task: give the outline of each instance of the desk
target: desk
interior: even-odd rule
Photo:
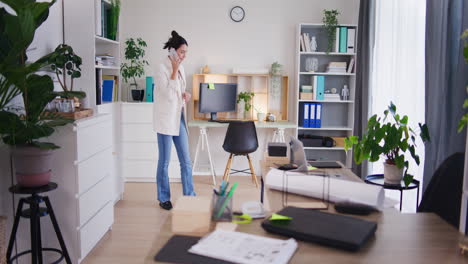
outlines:
[[[226,123],[210,122],[206,120],[193,120],[188,122],[188,127],[198,127],[200,134],[197,143],[193,165],[193,170],[195,174],[200,149],[203,151],[206,146],[210,165],[210,169],[213,181],[213,185],[217,186],[216,185],[216,176],[210,150],[208,136],[208,128],[226,127],[230,124]],[[276,129],[273,135],[272,142],[285,142],[285,136],[284,130],[288,128],[298,128],[294,122],[282,121],[278,121],[276,122],[255,122],[256,128],[272,128]]]
[[[458,243],[461,236],[459,232],[436,215],[432,213],[402,214],[397,210],[390,208],[381,213],[376,212],[366,216],[358,216],[360,218],[378,222],[378,227],[375,235],[359,252],[350,252],[306,242],[298,241],[299,245],[298,249],[290,262],[291,264],[302,263],[387,263],[395,264],[412,263],[468,263],[468,257],[460,256]],[[161,228],[158,236],[154,238],[153,244],[145,263],[151,263],[154,256],[173,234],[171,230],[171,218],[168,217]],[[262,220],[254,220],[251,224],[239,225],[237,231],[276,238],[285,239],[285,237],[268,233],[262,229],[260,225]],[[282,208],[281,192],[273,190],[266,190],[266,199],[271,207],[271,213]],[[238,188],[250,188],[254,192],[254,188],[247,179],[244,184],[240,184]],[[240,200],[253,198],[234,195],[234,200]],[[343,168],[342,174],[351,175],[349,170]],[[332,205],[328,211],[335,212]],[[339,172],[336,168],[333,172]]]

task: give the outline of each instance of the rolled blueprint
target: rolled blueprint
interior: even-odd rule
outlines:
[[[266,185],[270,188],[282,191],[284,190],[288,192],[321,199],[324,197],[328,197],[330,202],[336,202],[346,200],[352,202],[371,206],[378,210],[382,210],[384,206],[385,195],[382,187],[359,182],[333,178],[325,179],[325,182],[329,180],[329,188],[325,188],[325,192],[329,189],[329,193],[324,195],[324,176],[315,175],[308,175],[298,172],[287,172],[277,169],[271,168],[267,174],[266,179]],[[287,190],[283,185],[286,181],[283,177],[287,177]]]

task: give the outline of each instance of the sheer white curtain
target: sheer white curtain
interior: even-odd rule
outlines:
[[[425,18],[426,0],[377,0],[375,14],[375,39],[372,66],[371,70],[370,115],[376,114],[381,115],[392,100],[397,107],[397,112],[401,115],[408,115],[411,127],[418,129],[418,122],[424,122],[425,96]],[[422,181],[424,164],[424,145],[418,141],[416,150],[421,159],[421,163],[418,167],[412,160],[409,153],[407,159],[411,159],[409,173],[415,175],[416,179]],[[416,191],[404,191],[403,211],[414,212],[416,204]],[[383,173],[383,156],[380,161],[369,164],[369,173]],[[399,192],[386,191],[386,195],[399,199]]]

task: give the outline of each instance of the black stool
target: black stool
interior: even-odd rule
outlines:
[[[72,263],[52,208],[49,198],[46,196],[40,196],[37,194],[47,192],[57,188],[57,184],[52,182],[47,185],[30,188],[15,185],[9,188],[9,191],[16,194],[30,194],[31,196],[24,198],[20,198],[16,213],[12,230],[10,237],[6,255],[7,263],[11,263],[18,258],[26,254],[32,253],[32,264],[43,263],[42,254],[43,251],[56,252],[60,254],[60,258],[52,263],[60,263],[65,257],[66,263],[70,264]],[[16,236],[20,217],[29,218],[30,222],[31,249],[19,253],[11,258],[13,246]],[[42,248],[41,238],[40,217],[47,216],[49,214],[57,237],[60,244],[61,250],[53,248]],[[24,203],[29,204],[29,209],[22,210]],[[45,202],[46,207],[40,207],[40,203]]]

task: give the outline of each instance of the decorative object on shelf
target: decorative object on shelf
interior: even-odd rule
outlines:
[[[64,44],[60,44],[51,55],[48,60],[51,68],[55,73],[57,77],[58,81],[64,91],[56,93],[63,98],[69,98],[74,100],[74,108],[80,108],[81,104],[79,99],[86,97],[86,93],[82,91],[73,91],[74,85],[74,79],[81,78],[81,68],[82,60],[80,56],[76,55],[71,46]],[[71,77],[70,78],[69,85],[67,82],[67,76]]]
[[[327,48],[326,53],[332,52],[333,48],[335,44],[336,36],[336,32],[338,24],[338,20],[337,17],[340,13],[336,10],[324,10],[324,15],[322,21],[324,25],[323,26],[324,30],[326,31],[328,44],[327,43]]]
[[[127,84],[131,80],[129,92],[131,90],[132,99],[135,101],[142,101],[144,97],[144,90],[138,88],[136,77],[140,77],[144,75],[145,71],[144,66],[150,64],[144,59],[145,53],[145,49],[147,46],[146,42],[141,38],[133,39],[135,38],[128,38],[125,43],[126,44],[125,51],[125,59],[129,62],[122,63],[121,68],[121,73],[122,77]]]
[[[256,95],[252,92],[240,92],[238,95],[237,104],[238,104],[241,102],[245,103],[244,104],[244,119],[250,119],[250,111],[252,107],[251,101],[252,101],[254,95]]]
[[[324,96],[324,100],[329,101],[337,101],[341,100],[340,96],[341,95],[337,94],[337,90],[336,88],[333,88],[325,90]]]
[[[243,8],[239,6],[234,6],[230,11],[230,18],[235,22],[241,22],[245,17],[245,12]]]
[[[349,100],[349,90],[347,85],[344,85],[343,90],[342,88],[341,94],[342,98],[341,99],[345,101],[348,100]]]
[[[205,74],[210,74],[211,71],[208,65],[205,65],[202,69],[202,73]]]
[[[111,0],[109,12],[108,17],[107,27],[108,33],[108,37],[112,40],[117,40],[118,23],[120,14],[120,10],[121,4],[120,0]]]
[[[310,72],[316,72],[318,71],[318,67],[319,63],[318,59],[314,57],[307,57],[305,61],[305,71]]]
[[[27,186],[42,185],[47,182],[51,175],[50,156],[54,150],[60,147],[52,143],[37,140],[48,137],[54,133],[56,127],[65,125],[74,121],[69,119],[65,119],[55,114],[44,116],[46,107],[56,96],[53,82],[51,77],[47,75],[38,75],[37,72],[50,66],[49,59],[54,55],[58,56],[54,52],[46,55],[36,61],[26,62],[27,58],[26,53],[34,38],[35,32],[40,25],[48,18],[49,9],[55,2],[20,1],[10,6],[16,14],[31,14],[29,15],[13,15],[2,8],[0,14],[0,21],[4,22],[0,35],[2,42],[2,52],[0,52],[0,73],[3,77],[0,82],[0,137],[3,143],[11,146],[15,168],[18,183]],[[23,108],[6,108],[12,99],[20,94],[23,100]]]
[[[359,165],[363,160],[368,159],[372,162],[378,161],[381,155],[385,155],[386,159],[384,163],[384,173],[385,183],[390,184],[400,184],[403,177],[406,187],[413,181],[413,175],[408,174],[409,162],[405,158],[405,154],[408,150],[418,166],[420,162],[420,158],[416,153],[416,132],[408,126],[408,116],[404,115],[403,117],[396,113],[396,106],[391,102],[387,110],[385,110],[383,119],[374,115],[369,119],[368,124],[367,133],[362,136],[361,140],[356,136],[347,137],[345,140],[345,151],[354,146],[354,160]],[[427,125],[419,123],[419,136],[423,142],[430,141],[429,131]],[[392,116],[393,121],[386,121]]]
[[[318,48],[318,43],[317,45],[316,37],[314,36],[312,36],[310,46],[311,51],[313,52],[317,52]]]
[[[266,119],[268,122],[275,122],[276,120],[276,116],[274,114],[270,113],[268,113]]]

